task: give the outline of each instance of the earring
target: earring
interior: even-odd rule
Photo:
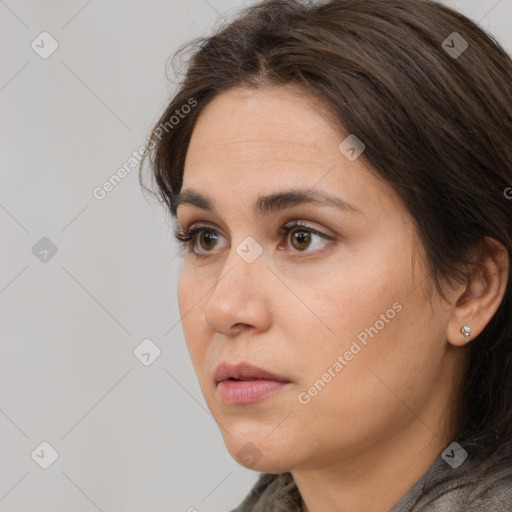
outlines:
[[[469,325],[466,324],[461,328],[461,332],[467,341],[469,340],[470,336],[470,329]]]

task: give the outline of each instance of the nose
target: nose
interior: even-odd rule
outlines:
[[[209,297],[205,307],[205,319],[210,328],[227,336],[233,336],[245,330],[266,331],[270,324],[270,305],[271,297],[267,290],[271,290],[272,273],[267,267],[263,253],[257,259],[249,263],[236,251],[237,247],[233,246],[215,286]]]

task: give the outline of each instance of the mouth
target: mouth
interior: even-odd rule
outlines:
[[[245,377],[241,378],[239,378],[229,377],[228,379],[224,379],[224,380],[237,381],[242,381],[259,380],[274,380],[272,379],[254,378]]]
[[[214,376],[216,386],[220,395],[225,402],[231,405],[245,405],[257,402],[266,396],[287,386],[292,383],[276,373],[245,363],[241,363],[234,365],[223,362],[218,366]]]
[[[229,379],[238,381],[261,380],[268,380],[282,382],[287,382],[287,379],[280,375],[274,372],[260,368],[249,363],[243,362],[236,364],[231,364],[226,362],[222,362],[218,366],[215,372],[214,377],[216,384]]]

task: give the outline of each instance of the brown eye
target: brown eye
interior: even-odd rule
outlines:
[[[291,242],[294,247],[300,251],[308,248],[311,242],[311,233],[307,231],[301,230],[296,230],[290,233]]]
[[[292,252],[297,252],[317,254],[325,248],[331,239],[331,237],[319,231],[312,226],[307,225],[304,221],[293,221],[282,227],[282,235],[286,237],[288,249]]]
[[[201,248],[207,251],[212,250],[215,246],[216,241],[217,243],[218,237],[214,231],[210,231],[204,230],[203,231],[199,236],[199,241]]]
[[[314,253],[319,253],[331,239],[331,237],[314,229],[313,227],[297,221],[294,221],[281,228],[281,236],[284,236],[287,240],[288,249],[293,252]],[[224,246],[217,244],[223,237],[218,231],[210,227],[198,225],[195,225],[187,231],[183,232],[176,231],[175,236],[180,243],[189,248],[189,252],[199,257],[205,256],[209,253],[213,253]]]

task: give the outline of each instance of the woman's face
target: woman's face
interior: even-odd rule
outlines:
[[[200,114],[187,154],[182,191],[193,191],[207,199],[212,207],[183,197],[176,214],[185,232],[199,222],[203,230],[187,248],[178,287],[179,307],[188,348],[205,400],[220,428],[228,450],[237,461],[257,471],[277,472],[319,467],[359,454],[373,455],[392,438],[408,439],[408,449],[414,449],[415,440],[431,439],[440,432],[442,417],[449,412],[459,362],[446,338],[450,309],[434,294],[430,302],[427,290],[430,280],[412,219],[391,187],[371,174],[348,142],[339,147],[348,134],[342,135],[321,104],[291,88],[244,89],[236,88],[217,96]],[[262,383],[216,383],[215,372],[220,363],[248,363],[277,375],[288,383],[276,386],[264,384],[275,391],[261,395]],[[294,190],[310,194],[317,202],[284,199],[262,203],[267,208],[252,208],[259,199]],[[323,193],[336,198],[339,204],[322,203]],[[291,221],[307,227],[291,227],[287,235],[282,228]]]

